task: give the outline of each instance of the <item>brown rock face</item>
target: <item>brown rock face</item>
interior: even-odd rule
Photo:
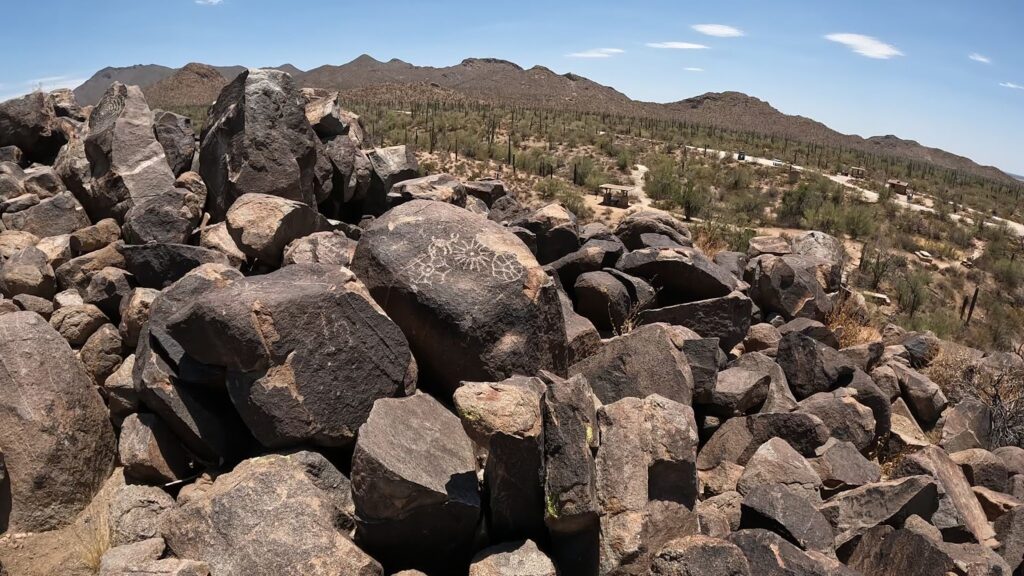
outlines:
[[[4,455],[10,487],[10,500],[0,507],[0,521],[5,529],[17,531],[41,531],[60,527],[71,521],[90,501],[110,472],[114,456],[114,435],[102,400],[91,384],[91,379],[65,340],[38,315],[29,311],[0,315],[0,425],[0,450]]]

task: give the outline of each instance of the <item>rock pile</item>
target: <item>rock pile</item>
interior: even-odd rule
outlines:
[[[108,510],[111,546],[98,563],[100,574],[297,575],[467,574],[478,575],[1004,575],[1019,573],[1024,554],[1024,449],[992,446],[990,409],[976,400],[952,404],[925,370],[948,345],[929,335],[889,330],[884,340],[847,348],[825,322],[843,294],[843,244],[821,232],[752,241],[750,253],[703,254],[673,215],[652,209],[634,210],[615,228],[581,223],[563,206],[525,206],[499,181],[462,182],[450,175],[421,175],[412,151],[403,147],[364,150],[361,122],[331,93],[301,91],[280,71],[250,69],[223,88],[200,142],[186,119],[149,108],[139,88],[114,84],[93,110],[79,110],[66,94],[34,95],[0,105],[0,200],[0,446],[4,467],[0,522],[8,534],[60,531],[92,505]],[[0,560],[13,553],[0,542]]]

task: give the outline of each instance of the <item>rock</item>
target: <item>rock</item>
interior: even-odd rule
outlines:
[[[935,541],[926,536],[908,529],[894,530],[887,526],[877,528],[864,538],[850,562],[850,566],[862,573],[881,576],[905,576],[910,575],[933,576],[944,576],[948,574],[962,574],[994,576],[1010,573],[1010,567],[992,551],[976,544],[954,544]]]
[[[622,271],[649,281],[658,293],[658,303],[662,306],[728,296],[737,286],[736,280],[732,275],[709,260],[699,250],[692,248],[664,249],[645,248],[624,254],[614,267]]]
[[[489,209],[494,203],[498,199],[506,196],[507,192],[504,184],[501,180],[492,178],[484,178],[464,183],[467,194],[484,201]]]
[[[35,194],[25,194],[19,189],[19,195],[13,196],[8,199],[0,203],[0,212],[9,212],[13,213],[25,210],[39,204],[41,200],[39,196]]]
[[[923,375],[910,368],[901,365],[897,363],[889,364],[895,372],[899,381],[902,395],[907,404],[918,421],[926,425],[931,425],[937,421],[948,402],[939,386]]]
[[[730,351],[745,338],[749,330],[752,304],[749,298],[739,292],[735,291],[726,296],[670,306],[663,308],[644,310],[640,312],[638,319],[640,323],[661,322],[684,326],[693,330],[704,337],[717,337],[724,351]]]
[[[87,373],[62,337],[40,317],[32,312],[16,312],[0,316],[0,353],[5,369],[0,373],[0,451],[3,455],[10,493],[0,511],[0,524],[8,531],[40,531],[58,528],[70,522],[92,499],[112,469],[114,453],[114,435],[102,400],[92,387]]]
[[[301,452],[296,454],[263,456],[243,461],[229,473],[219,476],[206,490],[164,515],[161,526],[168,547],[177,557],[199,560],[209,565],[212,574],[290,574],[306,576],[324,576],[342,574],[377,576],[383,574],[380,565],[354,545],[337,526],[343,511],[338,509],[339,489],[347,490],[347,486],[333,486],[323,480],[340,476],[331,464],[318,454]]]
[[[16,164],[21,164],[23,160],[22,151],[17,146],[11,145],[7,145],[3,146],[0,146],[0,162],[10,162]]]
[[[113,325],[108,323],[101,326],[87,339],[80,351],[79,356],[87,371],[97,384],[104,382],[108,376],[114,372],[121,363],[122,340],[118,331]]]
[[[928,366],[941,352],[943,343],[931,331],[920,333],[913,333],[903,340],[902,344],[907,351],[911,364],[915,368],[923,368]]]
[[[275,266],[280,264],[285,247],[292,241],[327,229],[330,225],[315,209],[302,203],[271,195],[247,193],[239,197],[227,211],[226,218],[228,231],[241,251],[251,258],[260,260]]]
[[[363,138],[363,132],[362,123],[359,117],[353,113],[342,109],[337,92],[330,92],[325,95],[307,99],[305,110],[306,117],[316,134],[322,138],[328,139],[338,136],[352,136],[358,144]]]
[[[58,287],[65,290],[73,287],[80,293],[85,292],[93,275],[99,270],[108,267],[125,268],[125,261],[119,250],[118,244],[111,244],[99,250],[73,258],[54,270],[58,283]]]
[[[74,287],[55,294],[53,301],[54,309],[67,306],[84,304],[84,301],[78,291]]]
[[[55,269],[68,261],[72,258],[70,247],[70,235],[62,234],[63,235],[52,236],[41,239],[36,245],[36,248],[43,252],[46,256],[49,265]]]
[[[852,443],[831,438],[816,451],[816,457],[810,459],[809,463],[821,479],[823,488],[830,491],[841,491],[855,488],[880,481],[881,469],[879,465],[865,458]]]
[[[210,113],[199,156],[201,176],[208,187],[207,210],[215,222],[223,220],[229,207],[243,194],[254,193],[276,196],[314,206],[326,198],[329,192],[319,177],[317,165],[322,153],[322,148],[307,120],[298,88],[288,74],[273,69],[250,69],[241,74],[224,87]]]
[[[572,366],[569,372],[574,375],[582,375],[589,383],[597,397],[605,404],[627,397],[645,398],[651,394],[657,394],[689,406],[693,396],[693,376],[685,356],[680,349],[682,344],[674,336],[670,326],[662,324],[653,324],[640,327],[624,335],[609,340],[593,355]]]
[[[45,93],[37,91],[27,95],[0,103],[0,147],[16,146],[28,161],[51,164],[62,145],[66,142],[66,138],[58,128],[53,102]]]
[[[48,299],[26,294],[20,294],[11,299],[16,304],[19,309],[37,313],[48,321],[54,309],[53,303]]]
[[[750,285],[749,296],[763,311],[781,314],[787,321],[801,316],[823,322],[832,308],[831,300],[823,289],[816,276],[816,267],[821,261],[813,257],[794,255],[777,256],[771,255],[763,255],[751,260],[745,270],[743,279]]]
[[[985,448],[989,446],[992,426],[991,413],[989,407],[977,399],[969,398],[964,398],[957,404],[944,411],[942,415],[943,424],[939,444],[950,453],[975,448]]]
[[[837,568],[834,560],[814,552],[806,552],[773,532],[762,529],[743,529],[728,536],[728,541],[741,549],[749,564],[751,575],[780,576],[798,575],[815,576],[856,576],[856,573]]]
[[[152,304],[161,292],[151,288],[135,288],[126,297],[121,299],[119,313],[120,318],[119,331],[125,346],[129,349],[135,349],[144,324],[148,321]]]
[[[27,232],[11,230],[4,230],[0,232],[0,259],[4,260],[8,259],[18,252],[24,249],[34,247],[40,240],[36,235]]]
[[[157,487],[133,485],[125,485],[116,489],[109,502],[109,519],[112,545],[117,546],[135,543],[149,539],[162,536],[159,526],[162,514],[176,506],[174,499],[162,489]]]
[[[853,378],[845,390],[852,393],[856,401],[870,409],[875,422],[874,437],[872,448],[890,434],[892,422],[892,410],[890,401],[887,393],[881,391],[874,383],[870,377],[858,368],[855,370]]]
[[[576,311],[589,320],[600,330],[618,332],[626,320],[631,315],[633,304],[626,286],[609,273],[602,271],[585,272],[577,278],[573,287],[573,292],[576,298]]]
[[[809,498],[806,490],[799,489],[795,490],[780,484],[764,484],[752,488],[746,495],[742,503],[741,528],[750,529],[760,528],[772,530],[803,549],[816,551],[828,554],[832,553],[834,545],[832,529],[828,521],[815,508],[814,502]]]
[[[650,573],[661,576],[689,576],[699,574],[703,576],[751,576],[750,567],[742,551],[736,546],[724,540],[700,535],[694,535],[674,540],[662,547],[655,557],[650,567]]]
[[[367,152],[366,156],[369,161],[372,170],[372,174],[367,198],[363,203],[362,210],[364,214],[380,215],[386,208],[386,197],[394,185],[400,182],[419,177],[419,167],[411,148],[402,145],[385,148],[376,148]]]
[[[820,261],[819,268],[819,273],[824,280],[823,285],[829,292],[835,291],[841,285],[843,266],[847,258],[845,249],[842,241],[833,236],[817,231],[809,231],[799,234],[793,238],[792,245],[795,254],[816,258]]]
[[[161,196],[172,191],[174,187],[174,175],[166,160],[165,152],[155,135],[152,115],[141,89],[136,86],[127,86],[114,81],[90,115],[88,133],[84,142],[85,152],[91,166],[92,182],[88,195],[81,197],[85,210],[94,221],[110,217],[121,220],[133,205],[148,198]]]
[[[140,413],[127,416],[122,424],[118,450],[120,461],[123,465],[126,478],[139,482],[153,484],[166,484],[186,478],[192,475],[194,467],[190,457],[164,422],[153,414]]]
[[[770,358],[758,352],[750,352],[742,355],[728,366],[742,368],[752,371],[769,374],[770,380],[766,399],[760,410],[761,413],[785,413],[796,409],[797,403],[790,390],[786,376],[782,368]]]
[[[1006,465],[1010,475],[1017,475],[1024,474],[1024,448],[1016,446],[1005,446],[996,448],[992,452]]]
[[[870,343],[847,347],[840,349],[840,352],[852,362],[861,370],[868,373],[873,371],[881,360],[884,350],[884,346],[879,342],[870,342]]]
[[[785,373],[789,384],[796,398],[801,400],[819,392],[827,392],[850,383],[855,368],[847,359],[835,350],[813,339],[798,332],[792,332],[782,336],[776,358],[777,362]]]
[[[130,573],[134,568],[159,560],[165,550],[165,544],[162,538],[156,537],[129,544],[112,547],[104,552],[100,561],[99,576],[123,576],[126,572]]]
[[[389,204],[394,205],[415,200],[425,200],[443,202],[466,208],[466,190],[459,179],[449,174],[435,174],[427,176],[405,180],[393,184],[388,194]]]
[[[816,501],[820,501],[819,491],[822,486],[822,480],[812,466],[784,440],[777,438],[771,438],[759,447],[746,464],[737,484],[737,491],[743,495],[748,495],[760,486],[781,485]]]
[[[227,265],[229,260],[223,253],[195,246],[179,244],[154,243],[145,245],[123,246],[119,248],[123,255],[125,269],[133,275],[140,286],[158,289],[165,288],[182,277],[190,271],[204,264],[215,263]]]
[[[206,185],[196,172],[185,172],[174,182],[174,187],[157,194],[136,198],[124,217],[123,234],[126,242],[132,244],[144,244],[153,242],[186,244],[190,242],[194,231],[203,217],[203,209],[207,196]]]
[[[1021,500],[1013,496],[992,490],[982,486],[973,486],[972,490],[980,503],[989,521],[996,521],[1004,514],[1013,509],[1024,504]]]
[[[540,551],[532,540],[527,540],[493,546],[480,551],[473,559],[469,569],[469,576],[556,576],[555,568],[551,561],[544,553]]]
[[[1009,473],[1007,468],[997,456],[986,450],[979,448],[974,448],[960,451],[950,454],[950,458],[961,467],[969,483],[973,486],[981,486],[999,492],[1006,492],[1008,488]]]
[[[56,290],[56,284],[54,271],[47,260],[46,254],[34,247],[26,247],[10,255],[0,269],[0,288],[5,296],[11,297],[23,294],[44,298],[52,298]]]
[[[63,307],[56,310],[49,321],[50,325],[73,346],[82,346],[92,334],[101,326],[109,322],[107,318],[96,306],[88,304]]]
[[[630,212],[620,221],[615,230],[615,234],[621,239],[628,249],[637,250],[645,248],[640,236],[648,233],[661,234],[680,245],[685,246],[691,246],[690,233],[685,224],[667,212],[646,207],[634,212]]]
[[[360,204],[366,200],[370,184],[372,170],[370,162],[365,153],[359,148],[360,143],[350,136],[338,136],[331,139],[324,144],[324,152],[333,167],[332,196],[328,201],[335,214],[339,216],[344,203]],[[352,214],[357,217],[362,214]]]
[[[191,169],[196,150],[196,137],[190,118],[170,112],[156,110],[153,114],[153,124],[155,137],[162,147],[169,167],[176,178]]]
[[[780,335],[784,336],[788,333],[793,332],[797,332],[810,337],[833,349],[838,349],[840,346],[839,341],[835,333],[821,322],[807,318],[794,318],[778,328]]]
[[[612,273],[613,269],[611,268],[624,251],[621,243],[595,239],[587,242],[579,249],[556,260],[548,265],[550,269],[556,273],[563,287],[571,288],[582,274],[590,272],[595,272],[603,270],[607,273]],[[649,294],[653,297],[653,288]],[[640,295],[636,295],[638,302]]]
[[[444,203],[413,201],[392,209],[364,230],[351,266],[373,296],[408,336],[424,379],[450,394],[462,380],[495,381],[516,374],[532,374],[543,368],[565,373],[566,339],[557,288],[522,242],[501,226],[478,215]]]
[[[753,371],[737,367],[725,369],[717,374],[717,382],[711,396],[711,401],[705,406],[708,413],[726,417],[746,414],[755,410],[763,404],[767,396],[771,378],[767,372]]]
[[[702,338],[693,331],[683,327],[672,327],[673,338],[682,339],[680,348],[689,364],[694,384],[694,403],[705,404],[711,402],[713,392],[717,382],[717,376],[720,369],[725,367],[726,358],[719,345],[717,338]]]
[[[820,392],[801,401],[798,405],[798,411],[814,415],[821,419],[829,430],[830,437],[852,443],[861,451],[867,450],[874,441],[876,424],[871,410],[859,402],[855,391],[844,387],[833,392]]]
[[[81,228],[70,234],[69,242],[72,253],[76,256],[96,251],[119,240],[121,235],[121,229],[116,220],[112,218],[106,218],[92,225]]]
[[[481,509],[480,497],[477,491],[476,465],[472,444],[457,418],[431,397],[419,394],[407,398],[377,400],[365,424],[360,429],[352,461],[352,492],[357,520],[356,538],[362,547],[384,559],[388,567],[429,566],[454,562],[468,551]]]
[[[201,230],[200,237],[200,246],[212,250],[222,253],[228,258],[229,265],[237,268],[246,262],[247,258],[246,254],[242,252],[228,230],[226,222],[222,222],[209,226],[205,227]]]
[[[4,225],[11,230],[25,231],[40,237],[46,237],[72,233],[80,228],[90,225],[89,220],[82,207],[70,192],[63,192],[18,212],[6,212],[1,216]]]
[[[120,309],[122,301],[130,295],[134,289],[132,285],[133,281],[131,274],[119,268],[107,267],[98,271],[92,276],[83,296],[83,302],[97,307],[109,318],[119,322]]]
[[[602,345],[601,337],[596,328],[589,320],[578,314],[573,309],[572,302],[564,292],[559,289],[559,298],[562,310],[564,324],[567,341],[568,365],[573,365],[594,354]]]
[[[377,399],[410,394],[416,383],[416,366],[402,332],[371,299],[364,286],[345,268],[319,264],[296,264],[270,274],[243,279],[201,295],[168,320],[167,331],[189,356],[207,365],[221,366],[229,370],[228,391],[234,404],[256,438],[267,447],[279,447],[308,442],[324,446],[349,446]]]
[[[678,529],[677,524],[654,529],[658,516],[649,511],[653,502],[675,503],[692,511],[697,499],[697,477],[694,463],[698,439],[692,408],[657,395],[650,395],[646,399],[626,398],[604,406],[598,411],[601,445],[595,460],[597,497],[602,513],[600,519],[601,541],[601,572],[606,573],[629,561],[651,546],[644,538],[646,532],[661,532],[667,529]]]
[[[823,422],[815,416],[803,413],[763,413],[743,417],[731,418],[724,423],[704,445],[698,454],[697,465],[698,470],[709,470],[725,462],[729,462],[745,466],[758,448],[771,438],[777,437],[789,443],[796,451],[805,456],[813,456],[816,449],[829,440],[828,431]]]
[[[130,415],[138,411],[139,405],[138,394],[134,387],[132,376],[136,356],[132,354],[123,359],[119,367],[103,382],[100,391],[107,401],[108,408],[110,412],[111,419],[115,425],[122,426],[122,421]],[[123,436],[120,442],[124,442]]]
[[[763,254],[777,255],[778,256],[789,254],[793,252],[789,241],[785,238],[778,236],[757,236],[749,239],[746,255],[750,258],[754,258]]]
[[[827,500],[819,509],[834,529],[836,546],[841,548],[848,543],[855,545],[856,541],[871,529],[882,524],[898,525],[911,515],[917,515],[929,519],[938,507],[938,489],[934,480],[926,476],[911,476],[901,479],[868,484],[836,495]]]
[[[516,221],[514,224],[531,232],[535,235],[537,244],[537,259],[542,264],[549,264],[563,257],[576,251],[580,248],[577,220],[576,216],[566,208],[558,204],[549,204]]]
[[[25,176],[21,183],[25,190],[26,194],[37,196],[40,200],[51,197],[67,190],[59,176],[52,167],[46,166],[33,166],[25,170]]]
[[[890,437],[887,448],[888,454],[898,454],[906,450],[918,448],[930,445],[930,441],[920,427],[901,397],[892,404]]]
[[[351,265],[352,258],[356,247],[356,241],[349,238],[339,231],[326,231],[315,233],[293,240],[285,248],[281,265],[314,263],[335,264],[347,267]]]
[[[770,355],[774,355],[777,351],[781,336],[778,329],[770,324],[766,323],[759,323],[750,327],[742,342],[744,353],[757,352],[764,352]]]
[[[453,400],[464,427],[474,442],[486,452],[486,463],[484,469],[484,481],[488,488],[488,507],[490,532],[495,539],[506,540],[543,532],[544,499],[542,482],[543,458],[543,419],[541,400],[546,385],[537,378],[514,377],[498,383],[465,383],[456,390]]]
[[[993,522],[997,540],[1001,543],[997,551],[1000,555],[1009,565],[1012,570],[1017,571],[1024,561],[1024,507],[1017,507],[1010,510]]]

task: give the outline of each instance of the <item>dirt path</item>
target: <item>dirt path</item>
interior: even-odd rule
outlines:
[[[645,191],[645,177],[649,170],[646,166],[640,164],[636,164],[631,174],[635,188],[634,193],[637,199],[637,204],[645,208],[651,206],[651,200],[647,195]]]

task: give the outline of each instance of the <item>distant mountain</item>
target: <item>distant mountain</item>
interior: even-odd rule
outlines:
[[[288,64],[277,67],[292,75],[300,85],[406,100],[467,100],[639,116],[719,126],[728,129],[775,135],[798,141],[857,150],[935,164],[944,168],[960,170],[1007,183],[1018,183],[1016,179],[993,167],[981,166],[967,158],[889,135],[866,138],[840,133],[821,123],[805,117],[784,114],[766,102],[738,92],[709,93],[676,102],[664,104],[635,101],[619,91],[574,74],[557,74],[541,65],[526,69],[509,61],[486,58],[470,58],[449,67],[418,66],[396,59],[384,62],[365,54],[343,65],[326,65],[304,72]],[[213,77],[210,66],[191,64],[180,71],[154,65],[104,69],[74,91],[82,104],[94,103],[113,80],[140,85],[157,102],[203,105],[213,102],[219,91],[216,84],[224,85],[245,68],[239,67],[216,67],[222,78]]]
[[[1009,175],[1020,181],[1024,182],[1024,175],[1010,174]]]

